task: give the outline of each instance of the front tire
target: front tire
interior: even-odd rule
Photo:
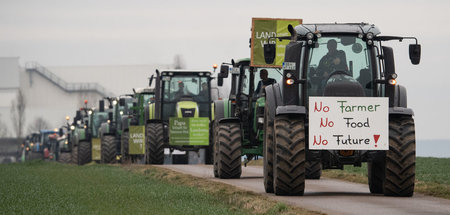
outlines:
[[[368,179],[369,189],[371,193],[376,194],[383,194],[383,186],[385,175],[385,166],[384,162],[376,161],[371,161],[373,162],[368,162]]]
[[[273,138],[273,120],[270,120],[269,108],[265,107],[265,113],[264,120],[265,118],[264,127],[264,131],[263,154],[263,158],[264,164],[263,168],[264,176],[264,182],[265,192],[268,193],[273,193],[274,191],[273,178],[273,160],[274,152],[273,154],[274,149]]]
[[[274,156],[274,193],[277,195],[303,195],[305,187],[305,123],[303,118],[284,115],[276,117],[274,124],[275,124],[274,135],[275,133],[274,140],[275,149]]]
[[[306,161],[305,166],[305,178],[308,179],[320,179],[322,171],[322,165],[320,161]]]
[[[91,162],[92,158],[92,150],[91,145],[89,142],[85,141],[81,141],[79,142],[78,151],[78,165],[83,165],[87,163]]]
[[[74,146],[73,148],[72,146],[71,159],[71,163],[74,164],[78,164],[78,146]]]
[[[103,135],[101,142],[101,162],[106,164],[110,163],[114,163],[115,159],[116,150],[115,137],[113,136],[107,135]]]
[[[61,152],[59,158],[59,162],[64,163],[70,163],[72,158],[70,157],[72,156],[71,153],[67,152]]]
[[[218,131],[218,172],[219,178],[225,179],[236,178],[240,178],[241,172],[242,172],[241,165],[241,134],[240,125],[236,123],[220,123]]]
[[[389,196],[395,196],[408,197],[412,196],[414,192],[415,170],[415,162],[416,158],[415,153],[415,134],[414,121],[411,116],[402,116],[394,117],[390,116],[389,127],[389,151],[386,152],[385,174],[384,195]]]
[[[146,128],[146,138],[147,136],[146,146],[145,163],[150,164],[163,164],[164,162],[164,144],[163,125],[160,123],[149,123]]]

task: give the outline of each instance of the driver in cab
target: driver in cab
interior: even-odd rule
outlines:
[[[337,44],[336,40],[332,39],[330,39],[327,43],[328,53],[322,57],[317,68],[318,75],[326,79],[334,72],[337,71],[347,71],[348,69],[345,52],[341,50],[337,50]]]

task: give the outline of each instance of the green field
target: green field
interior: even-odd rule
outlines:
[[[415,191],[429,195],[450,199],[450,158],[442,158],[420,157],[416,157],[416,182]],[[355,182],[363,183],[367,183],[367,164],[363,163],[362,167],[355,167],[348,165],[344,167],[344,171],[338,170],[325,170],[323,176],[329,177],[343,179]]]
[[[4,165],[0,165],[0,213],[15,214],[138,214],[242,214],[246,212],[229,206],[208,194],[192,187],[171,184],[143,174],[134,173],[119,167],[99,165],[82,166],[66,165],[48,162],[36,161],[28,163],[20,163]]]

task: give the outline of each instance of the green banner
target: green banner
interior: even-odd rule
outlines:
[[[100,138],[92,138],[91,142],[92,144],[92,160],[100,160],[101,158],[101,142]]]
[[[290,23],[294,27],[302,23],[302,19],[281,19],[259,18],[253,18],[252,21],[251,53],[251,66],[260,67],[282,67],[282,63],[284,62],[285,47],[289,42],[289,40],[280,41],[277,39],[268,39],[271,38],[278,37],[291,36],[287,28]],[[264,50],[263,48],[264,44],[269,42],[272,43],[276,43],[276,56],[275,60],[273,64],[266,64],[264,57]]]
[[[129,154],[145,154],[145,126],[130,126],[129,129]]]
[[[179,118],[171,117],[169,120],[169,129],[170,145],[209,145],[209,118],[205,117],[193,118]]]

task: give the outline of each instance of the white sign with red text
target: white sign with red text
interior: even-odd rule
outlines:
[[[388,98],[372,97],[309,97],[309,149],[314,150],[389,150],[389,139]]]

